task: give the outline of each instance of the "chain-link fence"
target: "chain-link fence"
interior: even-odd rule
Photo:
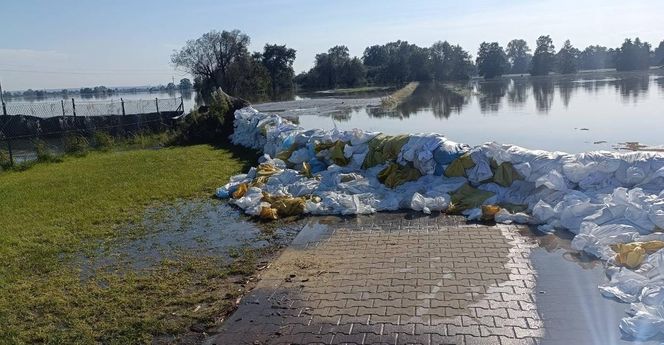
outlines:
[[[26,115],[45,118],[59,116],[93,116],[116,115],[135,115],[166,112],[180,112],[184,110],[183,98],[172,98],[160,99],[156,98],[151,100],[125,100],[95,101],[65,100],[49,102],[14,102],[4,103],[1,115]]]

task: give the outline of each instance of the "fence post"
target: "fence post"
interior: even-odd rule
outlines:
[[[123,98],[121,98],[121,99],[122,115],[124,116],[126,115],[125,108],[125,104]]]
[[[3,115],[7,115],[6,104],[3,100],[2,105]]]
[[[66,116],[64,104],[64,100],[61,100],[62,116],[64,117]]]
[[[13,152],[11,143],[11,139],[8,137],[6,138],[7,142],[8,151],[9,153],[10,165],[14,166]]]
[[[76,117],[76,112],[75,101],[73,97],[72,99],[72,104],[73,112],[73,116]]]
[[[158,102],[158,98],[155,98],[155,102],[156,108],[157,113],[160,114]]]
[[[182,110],[182,114],[183,113],[185,112],[184,107],[183,98],[181,95],[181,102],[180,106]]]

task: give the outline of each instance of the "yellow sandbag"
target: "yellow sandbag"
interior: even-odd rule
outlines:
[[[271,208],[276,210],[279,217],[286,217],[300,215],[304,213],[305,203],[305,199],[301,197],[272,196],[264,192],[262,201],[267,202],[271,204]]]
[[[249,188],[248,184],[244,183],[243,183],[238,186],[238,188],[233,192],[232,196],[235,200],[236,199],[242,198],[245,195]]]
[[[450,212],[460,212],[467,209],[478,208],[483,204],[485,200],[495,195],[495,193],[474,188],[467,184],[465,184],[461,187],[451,195],[451,199]]]
[[[338,141],[331,143],[320,143],[316,144],[314,149],[316,153],[325,150],[329,150],[330,154],[330,160],[335,164],[340,166],[344,166],[348,164],[349,160],[345,157],[344,152],[345,143],[342,141]]]
[[[312,177],[311,168],[310,164],[307,162],[303,162],[301,167],[300,172],[302,175],[307,177],[310,178]]]
[[[276,156],[276,158],[286,161],[289,159],[293,152],[297,150],[298,148],[296,144],[292,144],[287,150],[279,152]]]
[[[493,181],[494,182],[504,187],[508,187],[512,184],[514,180],[522,179],[521,177],[510,162],[503,162],[502,164],[498,165],[496,169],[494,174]]]
[[[260,163],[257,169],[257,176],[270,176],[280,171],[280,169],[279,169],[273,165],[268,163]]]
[[[494,220],[495,216],[501,209],[502,208],[496,205],[482,205],[481,210],[482,208],[482,220],[491,221],[489,220]]]
[[[390,188],[394,188],[406,182],[416,180],[420,178],[421,174],[419,170],[409,166],[402,166],[396,163],[392,163],[378,173],[377,177],[379,181]]]
[[[469,169],[475,166],[475,164],[470,154],[465,154],[460,157],[454,160],[446,169],[444,173],[446,177],[466,177],[465,170]]]
[[[388,136],[381,134],[368,141],[368,152],[363,163],[362,167],[366,169],[397,159],[402,147],[409,141],[409,135]]]
[[[611,247],[616,253],[616,263],[618,264],[632,269],[638,267],[645,260],[646,254],[650,254],[664,248],[664,241],[652,240],[654,241],[640,242],[634,242],[626,244],[619,244],[611,245]]]
[[[273,208],[267,207],[262,207],[259,216],[261,219],[270,220],[274,220],[278,219],[277,212],[277,210]]]

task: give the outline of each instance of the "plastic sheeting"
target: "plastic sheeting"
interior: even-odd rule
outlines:
[[[426,213],[437,211],[461,211],[471,219],[493,218],[498,222],[535,224],[543,231],[566,229],[576,234],[572,246],[609,262],[610,282],[599,288],[603,294],[631,303],[630,313],[619,326],[624,332],[639,338],[647,338],[664,332],[664,268],[664,249],[650,250],[636,245],[618,246],[664,239],[664,154],[651,152],[593,152],[574,154],[525,149],[517,146],[488,143],[473,148],[452,141],[439,134],[415,134],[393,137],[360,130],[342,131],[305,130],[275,115],[260,113],[250,107],[235,112],[233,143],[261,150],[266,154],[258,168],[234,177],[216,192],[220,198],[229,198],[244,183],[248,188],[240,198],[231,200],[248,214],[259,216],[264,207],[273,208],[262,194],[287,198],[304,197],[304,206],[293,209],[304,214],[363,214],[389,210],[412,209]],[[386,184],[381,172],[394,173],[392,181]],[[408,171],[406,178],[396,172]],[[260,177],[259,171],[270,172]]]

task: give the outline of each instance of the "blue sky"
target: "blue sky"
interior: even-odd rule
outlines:
[[[315,54],[338,44],[348,45],[352,55],[360,56],[366,46],[401,39],[427,47],[439,39],[461,44],[474,55],[481,41],[497,41],[504,46],[511,38],[525,38],[532,47],[539,34],[550,34],[558,48],[568,38],[580,49],[592,43],[616,47],[624,38],[638,36],[654,45],[664,39],[664,0],[545,0],[535,1],[513,0],[443,1],[316,1],[312,0],[228,1],[142,1],[132,0],[57,1],[5,0],[0,7],[0,79],[5,89],[11,90],[74,87],[99,85],[120,86],[163,84],[186,76],[186,72],[174,70],[170,63],[170,54],[188,39],[196,38],[210,30],[239,29],[251,36],[251,50],[261,50],[265,43],[285,44],[297,50],[296,73],[311,68]]]

